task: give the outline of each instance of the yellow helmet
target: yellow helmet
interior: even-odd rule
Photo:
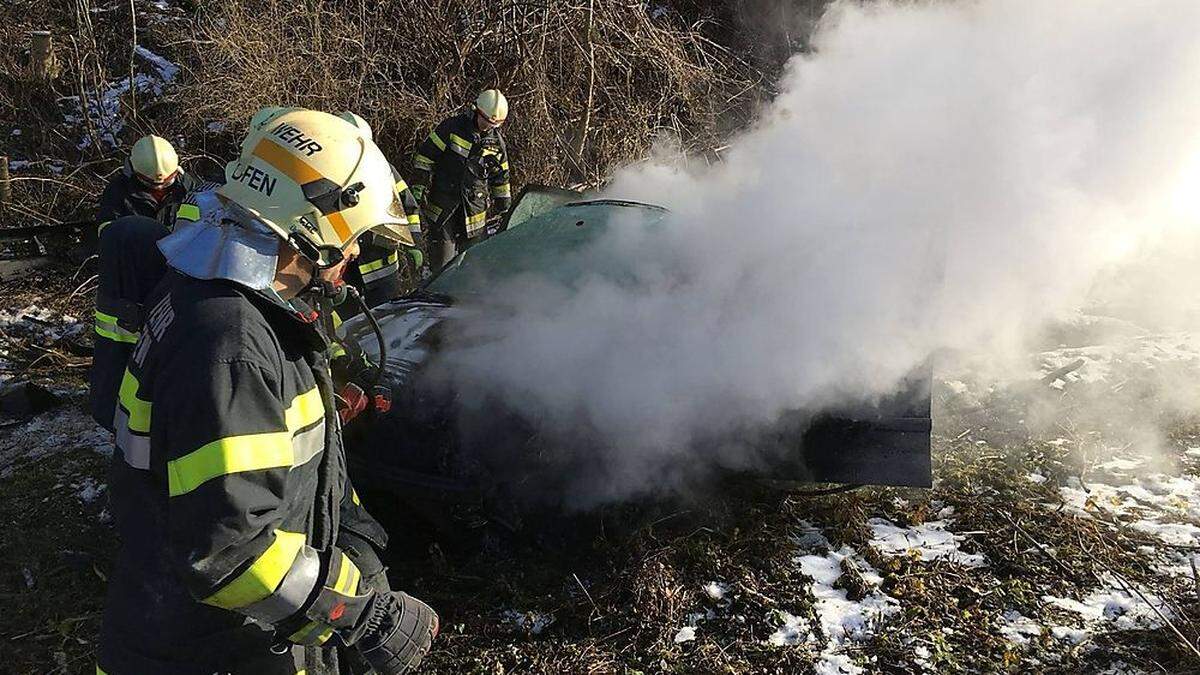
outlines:
[[[366,138],[373,140],[373,130],[369,123],[363,118],[354,112],[348,111],[340,112],[338,116],[360,129]]]
[[[243,143],[241,157],[226,166],[226,182],[216,192],[242,208],[319,265],[333,264],[362,233],[371,230],[384,237],[411,246],[412,240],[402,206],[397,199],[389,163],[379,149],[360,129],[336,116],[318,111],[294,109],[275,116],[257,129],[252,129]]]
[[[500,91],[495,89],[489,89],[480,93],[475,102],[475,109],[492,123],[497,125],[501,124],[506,120],[508,113],[508,104],[506,99]]]
[[[130,156],[130,165],[133,171],[144,181],[153,185],[160,185],[168,183],[172,180],[178,170],[178,156],[172,145],[165,139],[155,135],[148,135],[141,138],[133,145]]]

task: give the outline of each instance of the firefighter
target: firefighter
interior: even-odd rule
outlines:
[[[354,126],[323,112],[293,109],[250,133],[238,160],[227,165],[225,185],[198,195],[200,218],[157,242],[169,270],[147,299],[144,323],[120,386],[109,501],[122,543],[110,579],[100,641],[98,672],[117,674],[314,673],[336,665],[330,647],[345,646],[382,675],[408,673],[418,665],[437,633],[437,616],[426,604],[390,588],[375,549],[387,544],[382,528],[366,513],[349,483],[329,372],[328,345],[305,298],[325,295],[357,252],[357,237],[370,230],[410,244],[407,221],[397,202],[389,164],[377,147]]]
[[[199,206],[192,195],[176,206],[174,217],[157,220],[141,215],[121,216],[105,226],[98,234],[98,279],[94,318],[95,337],[92,366],[89,373],[89,397],[92,417],[100,425],[112,433],[118,390],[129,357],[138,338],[143,316],[143,302],[166,272],[166,264],[157,246],[158,240],[167,235],[180,223],[199,220]],[[217,187],[212,183],[199,183],[197,190]]]
[[[96,233],[98,237],[108,224],[123,216],[130,215],[139,215],[166,222],[174,213],[174,209],[196,185],[194,179],[180,168],[176,151],[166,139],[153,135],[141,137],[133,146],[130,155],[122,168],[106,187],[100,198],[97,219],[98,225]]]
[[[490,200],[492,215],[501,217],[508,211],[511,199],[508,159],[505,142],[500,130],[508,115],[508,104],[501,91],[490,89],[479,94],[472,109],[444,121],[435,128],[421,145],[413,160],[416,174],[414,190],[421,203],[428,233],[430,266],[435,273],[457,253],[488,236],[487,224]]]
[[[394,243],[372,233],[367,234],[360,240],[361,254],[355,265],[347,270],[347,281],[357,287],[368,305],[373,307],[399,296],[404,289],[400,272],[402,252],[414,278],[422,277],[424,269],[424,245],[420,212],[416,197],[399,172],[393,166],[392,171],[397,193],[404,210],[413,244],[402,251]],[[357,114],[348,111],[340,114],[342,118],[357,126],[367,138],[373,138],[373,132],[368,122]],[[347,319],[357,313],[357,308],[339,309],[340,319]]]
[[[141,303],[165,273],[166,265],[156,246],[157,241],[168,234],[167,228],[159,221],[140,215],[131,215],[117,219],[99,234],[98,286],[95,307],[95,340],[90,379],[89,396],[92,415],[96,422],[111,432],[118,390],[128,358],[137,340],[141,322]],[[124,255],[131,251],[138,251],[137,255]]]

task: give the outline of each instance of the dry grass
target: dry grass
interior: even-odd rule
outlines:
[[[6,224],[70,221],[89,217],[105,180],[119,165],[123,153],[93,142],[110,130],[94,121],[65,124],[73,96],[93,107],[99,93],[115,82],[148,71],[145,61],[132,55],[136,43],[182,66],[180,75],[161,97],[130,93],[121,98],[119,142],[126,144],[152,131],[173,140],[188,166],[212,177],[231,156],[252,112],[265,105],[300,105],[334,111],[352,109],[371,121],[384,152],[404,171],[430,126],[467,105],[481,88],[498,87],[508,93],[513,109],[507,131],[516,187],[528,182],[562,185],[600,182],[618,165],[644,157],[657,138],[669,137],[709,160],[732,131],[745,125],[770,88],[785,55],[802,46],[803,30],[826,0],[804,0],[789,32],[751,21],[746,7],[713,0],[668,0],[658,3],[579,1],[571,4],[472,0],[361,1],[345,0],[234,0],[212,4],[174,0],[162,7],[147,0],[65,0],[56,4],[22,0],[0,7],[0,37],[15,47],[0,53],[0,125],[0,154],[31,163],[13,174],[14,205],[3,219]],[[29,30],[48,29],[54,34],[59,75],[46,83],[30,76]]]
[[[482,88],[497,87],[508,93],[513,106],[507,133],[519,182],[534,181],[551,184],[600,181],[615,165],[641,156],[658,133],[669,132],[696,148],[710,148],[719,141],[720,122],[734,115],[744,121],[752,88],[763,80],[751,67],[672,10],[655,19],[640,3],[586,2],[579,4],[436,0],[369,3],[321,1],[304,3],[260,0],[223,3],[199,15],[194,66],[180,96],[193,129],[216,119],[238,129],[259,106],[283,103],[332,110],[353,109],[372,122],[385,149],[397,165],[407,167],[412,150],[432,126],[468,103]]]

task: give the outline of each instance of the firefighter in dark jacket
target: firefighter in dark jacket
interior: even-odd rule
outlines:
[[[141,322],[141,303],[166,272],[166,264],[157,248],[157,241],[168,234],[167,228],[158,221],[138,214],[117,219],[100,233],[99,242],[98,284],[95,308],[95,340],[89,390],[92,415],[98,424],[112,432],[118,387],[130,354],[137,340]],[[124,256],[127,251],[139,251],[139,255]]]
[[[123,167],[110,182],[100,197],[97,218],[97,236],[110,223],[123,216],[140,215],[165,222],[174,215],[174,209],[196,185],[194,180],[181,169],[175,149],[166,139],[152,135],[141,137],[134,145]]]
[[[414,158],[415,190],[426,220],[430,266],[435,273],[457,253],[488,236],[487,225],[490,202],[493,215],[502,215],[508,212],[511,200],[508,157],[505,142],[500,130],[508,115],[508,103],[501,92],[490,88],[479,95],[472,110],[445,120],[435,128],[421,145]]]
[[[92,415],[98,424],[111,431],[119,386],[129,357],[138,338],[144,312],[143,302],[166,272],[166,264],[157,246],[158,240],[167,235],[175,223],[196,221],[199,217],[199,204],[194,193],[179,204],[169,224],[141,215],[122,216],[106,226],[99,234],[94,354],[90,374],[89,398]],[[202,184],[201,189],[216,185]]]
[[[347,281],[357,288],[368,305],[373,307],[399,296],[404,290],[400,273],[402,256],[406,265],[411,263],[412,277],[420,277],[424,266],[424,240],[419,206],[415,194],[400,174],[393,166],[393,176],[397,193],[404,210],[413,244],[407,247],[400,247],[385,238],[369,233],[360,240],[361,253],[355,265],[347,270]],[[339,116],[355,125],[369,138],[373,138],[373,132],[368,122],[360,116],[352,112],[343,112]],[[354,308],[338,310],[342,319],[348,319],[358,311]]]
[[[369,229],[408,242],[407,222],[397,203],[390,168],[380,150],[350,123],[325,113],[296,109],[251,132],[240,158],[226,168],[227,183],[213,192],[215,206],[158,242],[169,271],[147,301],[144,323],[120,387],[109,501],[122,543],[110,579],[100,641],[98,671],[111,674],[318,673],[331,666],[331,646],[346,646],[382,675],[408,673],[418,665],[437,633],[437,615],[424,603],[390,588],[373,548],[386,544],[381,527],[362,509],[348,479],[329,371],[328,343],[302,298],[325,292],[356,253],[356,239]]]

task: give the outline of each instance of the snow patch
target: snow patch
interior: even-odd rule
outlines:
[[[1050,626],[1052,636],[1057,639],[1068,642],[1073,645],[1079,645],[1091,638],[1091,631],[1086,629],[1063,626]]]
[[[60,97],[58,101],[68,109],[63,118],[66,124],[76,129],[84,127],[88,121],[95,130],[95,139],[85,134],[77,144],[77,149],[86,150],[98,142],[100,150],[115,150],[121,146],[119,137],[124,129],[125,122],[121,114],[121,101],[131,90],[139,94],[161,96],[166,86],[172,83],[180,71],[179,66],[139,45],[134,52],[147,66],[148,73],[135,73],[132,78],[125,76],[114,79],[104,90],[87,95],[82,102],[79,96]]]
[[[815,601],[813,607],[817,622],[816,627],[808,618],[796,616],[786,611],[775,612],[780,624],[768,638],[767,643],[777,646],[815,645],[821,642],[817,628],[824,637],[824,646],[814,672],[832,675],[856,675],[863,672],[842,650],[849,642],[865,640],[873,634],[875,628],[888,617],[899,611],[899,601],[881,592],[882,576],[850,546],[843,546],[835,552],[819,529],[807,521],[800,521],[799,533],[792,540],[803,550],[811,552],[794,558],[803,573],[812,579],[809,589]],[[834,587],[847,567],[854,569],[868,588],[862,600],[850,600],[847,591]]]
[[[685,626],[676,633],[674,637],[674,643],[679,644],[695,640],[696,636],[695,634],[696,628],[692,626]]]
[[[1025,645],[1029,643],[1030,637],[1039,637],[1043,632],[1043,627],[1035,621],[1014,610],[1008,610],[996,619],[996,626],[1000,634],[1015,645]]]
[[[873,625],[898,611],[899,602],[877,590],[882,581],[878,573],[849,546],[843,546],[840,551],[831,552],[825,556],[807,555],[800,558],[801,571],[815,580],[810,589],[816,601],[815,608],[823,634],[828,638],[831,644],[840,645],[847,641],[864,639],[870,635]],[[848,599],[847,591],[832,587],[841,576],[843,563],[858,568],[863,580],[873,591],[858,601]]]
[[[768,639],[769,643],[776,646],[790,646],[815,642],[816,638],[812,631],[812,626],[808,619],[796,616],[784,611],[777,611],[777,618],[783,623]]]
[[[703,590],[708,597],[715,602],[724,603],[728,602],[728,595],[730,588],[727,584],[716,581],[712,581],[704,585]]]
[[[1077,644],[1090,635],[1092,630],[1118,630],[1157,629],[1163,625],[1158,613],[1170,618],[1173,612],[1158,595],[1144,592],[1145,599],[1124,589],[1115,579],[1106,576],[1102,580],[1102,585],[1085,596],[1082,600],[1046,595],[1042,598],[1048,605],[1077,614],[1082,618],[1083,626],[1079,628],[1053,627],[1052,632],[1056,638],[1069,640]]]
[[[815,675],[859,675],[864,672],[863,668],[855,665],[848,655],[837,653],[823,653],[821,657],[816,663],[813,671]]]
[[[73,486],[76,490],[76,495],[83,503],[88,504],[93,503],[105,490],[105,485],[98,485],[94,479],[90,477],[85,477],[80,483]]]
[[[875,548],[886,555],[899,555],[918,554],[923,561],[944,560],[967,567],[981,567],[987,564],[986,558],[981,554],[969,554],[960,550],[960,543],[966,538],[945,529],[952,521],[948,519],[927,522],[913,527],[898,527],[886,519],[873,518],[868,520],[874,536],[870,543]]]
[[[111,434],[96,425],[87,413],[75,406],[64,406],[42,414],[15,428],[9,439],[12,443],[0,442],[0,465],[5,467],[0,473],[0,479],[7,478],[18,466],[18,459],[35,460],[81,449],[88,449],[103,455],[111,455],[113,450]],[[103,486],[96,486],[97,495],[102,490]]]
[[[1155,334],[1134,335],[1117,338],[1109,344],[1059,348],[1038,354],[1039,368],[1029,376],[1039,378],[1082,359],[1083,364],[1058,378],[1051,386],[1060,389],[1071,383],[1100,384],[1121,379],[1130,372],[1143,372],[1148,369],[1154,369],[1168,363],[1200,364],[1200,344],[1192,333],[1178,331]]]
[[[1097,469],[1115,473],[1121,473],[1130,471],[1144,465],[1144,459],[1140,458],[1117,458],[1098,465]]]
[[[507,609],[500,615],[503,621],[521,630],[534,635],[541,634],[544,630],[555,622],[555,617],[551,614],[533,610],[523,612],[512,609]]]

